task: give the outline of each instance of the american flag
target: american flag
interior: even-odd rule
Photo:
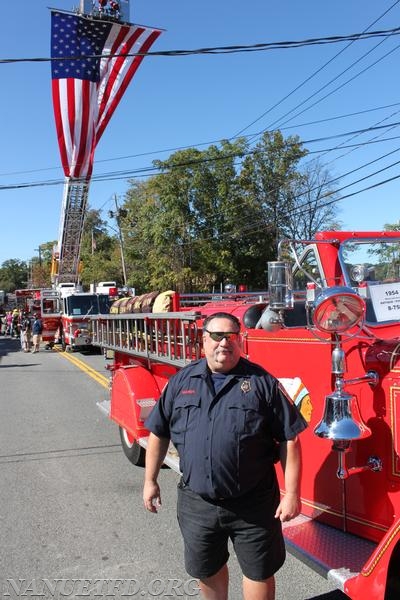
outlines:
[[[97,20],[79,15],[52,11],[51,49],[52,65],[52,92],[57,134],[62,164],[66,177],[90,179],[92,171],[95,148],[125,91],[141,62],[144,56],[118,56],[121,54],[146,53],[160,34],[162,30],[135,25],[124,24],[103,20]]]

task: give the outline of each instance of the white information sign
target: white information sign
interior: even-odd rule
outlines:
[[[382,322],[392,320],[400,320],[400,282],[394,283],[387,283],[376,285],[369,285],[369,290],[371,298],[377,321]]]

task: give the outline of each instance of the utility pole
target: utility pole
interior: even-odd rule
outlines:
[[[126,209],[121,209],[118,204],[117,196],[115,193],[114,197],[115,207],[115,212],[110,210],[108,214],[111,218],[115,218],[115,219],[117,225],[121,256],[121,260],[123,276],[124,286],[128,285],[127,284],[127,279],[125,258],[124,247],[124,242],[121,227],[121,218],[126,217],[127,213]]]
[[[41,246],[39,245],[40,246],[36,249],[34,250],[38,252],[39,261],[39,265],[42,266],[42,261]]]

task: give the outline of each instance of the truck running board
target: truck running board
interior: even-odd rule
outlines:
[[[320,574],[333,582],[338,589],[344,591],[345,582],[359,574],[361,569],[376,547],[375,543],[336,529],[305,516],[301,515],[295,519],[283,524],[283,531],[288,551],[294,555]]]
[[[179,457],[177,452],[175,448],[172,443],[171,443],[164,461],[164,463],[176,472],[180,474],[179,463]],[[110,400],[104,400],[96,403],[98,408],[108,417],[110,417],[111,404]],[[137,440],[139,445],[146,449],[147,448],[148,436],[142,437]]]
[[[179,457],[176,449],[171,442],[170,444],[166,456],[164,460],[164,463],[180,475],[179,462]],[[147,447],[148,437],[142,437],[137,440],[139,445],[146,449]]]

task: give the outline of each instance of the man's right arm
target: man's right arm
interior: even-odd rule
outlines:
[[[146,453],[145,479],[143,493],[143,500],[145,508],[150,512],[157,513],[158,506],[161,506],[161,499],[160,490],[157,479],[162,465],[167,452],[170,440],[167,438],[158,437],[150,432]]]

